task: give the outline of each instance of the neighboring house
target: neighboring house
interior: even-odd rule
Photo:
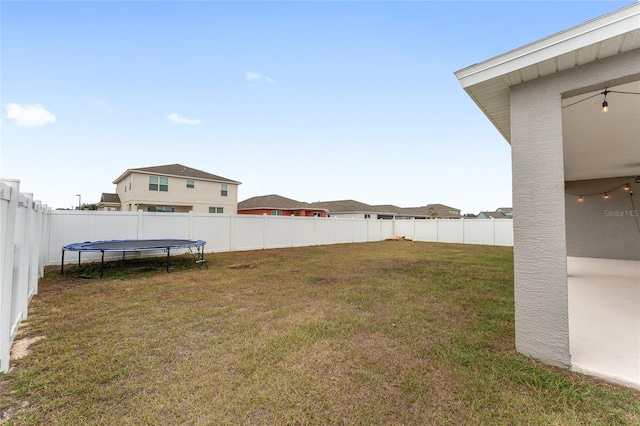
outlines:
[[[354,200],[339,200],[335,201],[326,201],[310,203],[313,208],[320,208],[328,210],[331,217],[353,218],[366,219],[392,219],[397,213],[392,209],[386,209],[384,208],[378,209],[373,206]]]
[[[638,288],[640,265],[640,243],[637,212],[634,208],[632,191],[640,194],[640,165],[637,154],[640,131],[640,20],[640,2],[458,71],[456,75],[464,89],[511,146],[513,183],[514,241],[515,341],[517,351],[551,364],[568,367],[640,387],[638,331],[640,326]]]
[[[507,215],[504,213],[500,211],[491,212],[487,211],[484,211],[479,213],[476,217],[476,219],[512,219],[512,217]]]
[[[116,211],[120,210],[121,206],[121,202],[118,194],[112,193],[102,193],[101,197],[100,202],[96,204],[97,210],[108,211]]]
[[[497,209],[496,212],[500,212],[511,218],[513,217],[513,208],[511,207],[501,207]]]
[[[461,213],[460,209],[459,209],[441,204],[429,204],[424,207],[429,212],[433,214],[435,212],[436,218],[449,219],[457,219],[461,218]]]
[[[239,182],[179,164],[167,165],[129,169],[122,174],[113,182],[116,186],[116,194],[103,193],[98,208],[102,210],[113,208],[119,203],[118,210],[127,211],[170,212],[186,212],[228,214],[237,214],[237,198]]]
[[[277,195],[273,194],[272,195],[256,196],[240,202],[237,209],[238,214],[268,215],[283,216],[300,216],[323,217],[327,217],[328,213],[326,209],[313,207],[308,203],[298,201]]]

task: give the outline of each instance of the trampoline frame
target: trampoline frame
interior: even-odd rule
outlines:
[[[74,251],[78,252],[78,267],[81,263],[81,252],[101,252],[101,257],[100,278],[103,278],[104,264],[104,252],[122,252],[124,261],[126,252],[135,252],[151,250],[167,250],[166,269],[167,273],[169,272],[170,262],[170,250],[173,248],[188,248],[194,258],[196,265],[200,268],[203,263],[208,268],[204,256],[204,247],[207,241],[199,240],[175,239],[148,239],[144,240],[116,240],[94,241],[88,241],[80,243],[74,243],[62,247],[61,275],[64,275],[64,263],[65,251]],[[196,248],[196,253],[192,252],[192,248]]]

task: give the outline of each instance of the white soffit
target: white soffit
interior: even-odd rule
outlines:
[[[512,86],[632,50],[640,48],[640,2],[639,2],[525,46],[455,72],[456,76],[464,89],[509,143],[510,141],[510,112],[509,89]]]

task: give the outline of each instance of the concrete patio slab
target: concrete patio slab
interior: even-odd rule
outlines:
[[[601,377],[607,380],[640,389],[640,261],[567,257],[570,347],[572,364],[572,370]]]

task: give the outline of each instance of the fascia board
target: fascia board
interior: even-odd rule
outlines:
[[[465,88],[509,73],[579,49],[640,28],[640,2],[585,23],[485,61],[460,70],[455,73],[461,84]]]

